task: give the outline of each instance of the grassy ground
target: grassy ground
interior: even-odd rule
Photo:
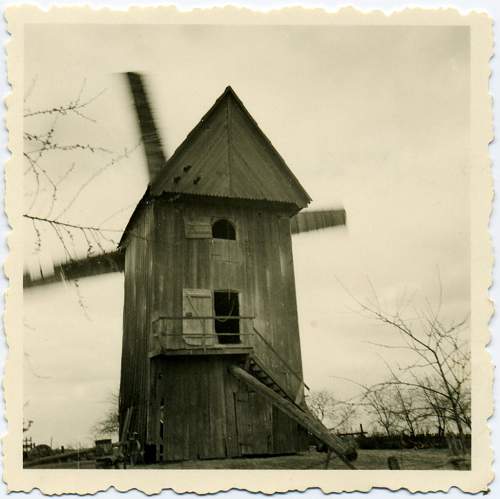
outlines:
[[[95,460],[83,460],[79,462],[79,463],[75,461],[71,461],[59,463],[54,463],[40,464],[35,466],[31,466],[30,469],[95,469]]]
[[[297,455],[260,458],[243,458],[220,460],[188,461],[182,462],[152,465],[147,468],[168,469],[324,469],[326,454],[315,452],[308,452]],[[451,465],[447,463],[448,453],[446,449],[425,449],[421,450],[359,450],[357,460],[353,462],[357,469],[373,470],[378,469],[388,469],[387,460],[389,456],[394,456],[398,459],[401,469],[414,470],[449,469],[454,469]],[[337,458],[331,458],[328,469],[347,469],[345,465]]]
[[[326,454],[315,452],[308,452],[296,455],[271,457],[189,461],[142,466],[136,468],[159,469],[288,469],[324,469]],[[424,449],[422,450],[359,450],[357,460],[353,463],[357,469],[371,470],[380,469],[388,469],[387,460],[389,456],[396,456],[402,470],[429,470],[454,469],[452,465],[447,462],[448,452],[444,449]],[[36,468],[60,468],[64,469],[77,468],[94,468],[96,464],[92,461],[82,461],[79,466],[76,462],[46,464]],[[348,469],[339,459],[332,456],[328,469]]]

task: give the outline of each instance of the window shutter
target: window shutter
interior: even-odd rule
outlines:
[[[189,239],[208,239],[212,237],[212,229],[209,217],[201,217],[194,219],[184,217],[184,221],[185,233],[185,237]]]
[[[212,291],[203,289],[183,289],[183,335],[185,343],[189,345],[204,346],[209,346],[213,344],[215,337],[213,329],[213,320],[204,318],[196,319],[196,317],[213,317]]]

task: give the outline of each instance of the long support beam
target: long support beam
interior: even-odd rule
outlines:
[[[276,393],[253,376],[236,365],[232,365],[229,369],[231,374],[256,390],[283,412],[313,434],[317,438],[328,446],[345,464],[349,469],[356,469],[346,457],[347,449],[344,443],[338,438],[333,435],[317,420],[306,412],[302,410],[286,399]]]

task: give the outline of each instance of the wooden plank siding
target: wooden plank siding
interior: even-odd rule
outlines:
[[[121,421],[128,407],[134,406],[130,431],[137,431],[142,442],[156,446],[156,459],[177,460],[290,453],[301,449],[300,429],[297,424],[273,409],[272,405],[229,374],[229,365],[244,362],[244,355],[230,352],[232,348],[247,345],[255,326],[272,348],[254,338],[252,342],[255,356],[292,399],[303,389],[300,381],[302,373],[289,218],[290,207],[280,204],[248,204],[225,200],[179,199],[171,202],[166,195],[144,209],[132,229],[125,257],[125,293],[120,412]],[[183,339],[183,319],[186,293],[197,291],[208,298],[214,290],[231,290],[239,292],[239,314],[255,320],[240,320],[241,345],[221,345],[214,338],[213,345],[226,355],[174,355],[173,347],[197,348]],[[185,221],[208,220],[212,223],[221,218],[231,221],[236,229],[236,241],[215,241],[210,237],[188,237]],[[160,408],[163,404],[166,414],[163,438],[160,438]]]
[[[150,210],[144,210],[139,217],[130,236],[130,242],[125,253],[125,286],[123,319],[122,364],[120,386],[120,428],[123,428],[124,418],[128,408],[132,408],[132,414],[129,431],[138,433],[142,442],[146,440],[148,412],[149,377],[149,367],[148,352],[150,347],[149,340],[151,330],[150,309],[152,301],[153,267],[152,248],[151,241],[154,225],[154,212]]]
[[[291,241],[288,216],[281,210],[258,209],[227,202],[193,203],[189,202],[179,203],[160,201],[155,203],[156,231],[153,254],[153,264],[156,281],[153,300],[152,321],[161,317],[181,317],[183,313],[182,297],[184,289],[215,290],[234,290],[240,293],[240,315],[256,319],[240,321],[240,333],[251,334],[254,325],[300,378],[302,373]],[[224,217],[236,225],[237,241],[223,241],[238,247],[237,258],[217,258],[212,249],[213,245],[220,243],[209,238],[186,239],[183,225],[186,217],[190,219],[209,217],[214,221]],[[299,389],[299,381],[262,342],[255,342],[256,354],[272,370],[278,381],[293,397]],[[161,333],[165,335],[177,334],[182,337],[182,320],[172,320],[162,321]],[[156,339],[151,342],[154,352],[161,346]],[[247,336],[241,336],[244,343]]]
[[[179,356],[166,360],[160,356],[152,361],[152,370],[156,378],[152,395],[152,414],[158,415],[161,402],[165,401],[165,435],[160,439],[158,420],[156,416],[155,435],[151,435],[157,445],[157,459],[160,460],[160,448],[162,460],[171,461],[292,453],[305,448],[300,437],[302,431],[297,423],[275,409],[269,401],[230,374],[229,367],[238,360],[229,356],[196,357],[192,358]]]

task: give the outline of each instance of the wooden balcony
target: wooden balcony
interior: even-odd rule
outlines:
[[[184,316],[180,317],[161,317],[153,322],[153,347],[150,352],[149,356],[165,355],[169,356],[176,355],[244,355],[253,352],[253,337],[255,333],[252,324],[254,317],[240,316]],[[239,320],[240,331],[230,332],[215,332],[214,324],[216,320]]]
[[[282,390],[293,402],[302,403],[303,390],[310,388],[304,383],[301,373],[296,372],[283,357],[254,325],[254,317],[242,316],[184,316],[180,317],[160,317],[153,322],[153,342],[148,357],[168,356],[232,355],[248,357],[248,364],[253,370],[252,374],[265,383],[271,382]],[[239,332],[215,332],[215,320],[239,320]],[[199,324],[197,328],[192,326],[193,322]]]

